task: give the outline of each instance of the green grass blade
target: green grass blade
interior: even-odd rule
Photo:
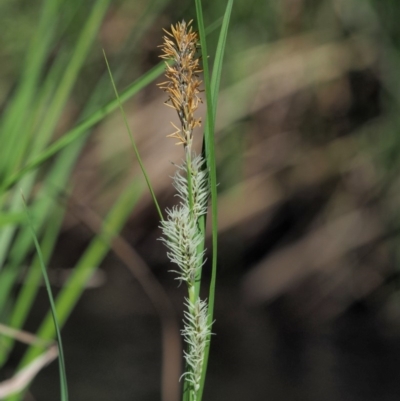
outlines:
[[[13,306],[8,323],[9,326],[18,329],[22,328],[31,309],[34,304],[34,301],[40,287],[42,277],[40,263],[37,256],[33,261],[29,270],[26,275],[21,289],[18,294],[17,300]],[[63,208],[59,207],[51,213],[52,218],[46,222],[45,231],[40,242],[44,263],[47,263],[53,251],[64,216],[64,212]],[[4,364],[14,343],[13,337],[3,338],[2,345],[2,351],[0,354],[0,367]],[[18,266],[14,262],[10,269],[18,272]],[[10,273],[3,278],[9,280]],[[38,219],[35,218],[36,227],[38,227]],[[26,252],[22,247],[21,251],[24,255]],[[11,279],[15,282],[15,274]],[[4,285],[5,289],[9,292],[8,288]]]
[[[2,166],[1,171],[5,177],[14,172],[21,162],[32,156],[32,143],[41,136],[42,131],[36,129],[38,110],[45,109],[41,105],[44,93],[53,95],[54,91],[49,91],[49,83],[52,82],[54,87],[62,82],[61,75],[54,77],[54,65],[51,66],[50,73],[46,73],[46,79],[42,78],[54,44],[75,16],[77,9],[80,5],[77,0],[64,1],[61,7],[54,9],[54,5],[59,4],[58,0],[49,1],[48,11],[43,13],[44,21],[40,22],[37,29],[38,35],[27,49],[28,55],[23,63],[24,67],[16,93],[9,101],[10,106],[2,119],[2,127],[4,127],[0,132],[3,136],[0,141],[3,145],[3,151],[5,155],[1,162]],[[64,68],[73,57],[74,50],[68,49],[68,53],[58,48],[55,62],[57,69]],[[49,119],[49,109],[53,107],[53,102],[47,102],[45,111],[42,115],[42,120]]]
[[[106,55],[103,49],[103,53],[107,67],[109,75],[115,94],[118,104],[120,110],[133,148],[148,188],[150,192],[158,213],[161,220],[163,220],[163,216],[157,200],[152,186],[146,170],[142,161],[139,151],[135,142],[130,128],[118,93],[113,77]]]
[[[20,201],[20,189],[26,194],[30,193],[34,183],[32,175],[25,175],[19,182],[19,188],[17,189],[14,188],[13,192],[8,195],[10,195],[8,200],[10,205],[7,212],[14,213],[19,213],[23,212],[23,208]],[[0,274],[1,274],[4,262],[8,255],[8,250],[13,238],[13,236],[16,230],[16,226],[8,226],[0,231]],[[0,200],[4,203],[6,201],[5,197]],[[1,289],[1,279],[0,281],[0,291]],[[6,208],[3,206],[4,210]],[[1,303],[0,308],[1,310]]]
[[[91,46],[96,38],[99,28],[109,5],[110,0],[101,0],[96,2],[83,28],[75,45],[68,64],[61,80],[58,86],[46,115],[46,118],[38,131],[38,135],[30,152],[36,154],[36,150],[41,150],[46,144],[53,133],[59,119],[76,80],[79,72],[83,65]]]
[[[0,170],[1,174],[6,174],[10,166],[10,161],[14,152],[26,138],[20,133],[25,131],[22,129],[25,119],[20,117],[29,111],[34,100],[35,90],[38,84],[39,79],[45,65],[45,61],[49,53],[51,44],[54,40],[57,17],[62,0],[48,0],[43,2],[43,6],[40,20],[34,37],[30,46],[29,46],[26,58],[22,64],[24,67],[22,73],[22,77],[15,94],[10,102],[9,102],[1,120],[0,134],[3,152],[3,156],[0,161]]]
[[[54,299],[52,293],[51,288],[43,258],[42,252],[38,241],[28,209],[24,200],[24,204],[27,217],[28,223],[34,243],[36,250],[40,263],[41,269],[47,292],[50,304],[51,309],[51,313],[53,325],[57,337],[59,357],[60,382],[61,400],[64,401],[68,401],[68,393],[65,363],[62,341],[60,329],[58,321]]]
[[[228,2],[225,13],[223,19],[220,33],[215,56],[211,81],[211,92],[213,104],[213,110],[214,122],[216,118],[218,98],[218,94],[219,90],[222,71],[223,58],[224,56],[229,23],[233,4],[233,0],[228,0]]]
[[[201,47],[202,51],[205,89],[207,102],[207,123],[205,129],[205,142],[206,158],[210,176],[211,198],[212,249],[212,271],[208,302],[209,325],[213,322],[215,295],[217,264],[217,245],[218,231],[217,222],[218,218],[217,211],[217,186],[214,132],[217,104],[218,93],[222,68],[222,63],[225,47],[228,28],[233,2],[233,0],[229,0],[226,8],[220,33],[216,52],[212,79],[211,82],[207,63],[208,57],[206,42],[206,36],[202,12],[201,0],[195,0]],[[210,346],[209,342],[205,351],[203,363],[202,378],[197,400],[201,401],[204,389]]]
[[[204,139],[207,167],[209,172],[209,176],[211,192],[212,243],[212,279],[214,286],[210,289],[215,288],[215,280],[217,263],[217,238],[215,230],[217,214],[216,201],[216,177],[215,164],[214,135],[214,116],[213,97],[211,91],[211,87],[208,60],[208,53],[207,48],[205,27],[203,17],[201,0],[195,0],[197,20],[200,39],[201,50],[203,62],[203,73],[206,97],[207,105],[206,122],[204,135]],[[209,349],[207,345],[203,359],[203,366],[201,383],[197,395],[198,399],[201,401],[202,394],[204,389]],[[214,296],[210,291],[208,305],[208,315],[213,314],[213,308]]]

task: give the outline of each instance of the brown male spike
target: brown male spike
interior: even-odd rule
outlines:
[[[191,26],[192,20],[187,23],[183,20],[182,22],[178,22],[175,26],[171,25],[171,32],[164,30],[168,36],[164,35],[163,38],[164,42],[161,46],[163,53],[160,57],[166,60],[171,60],[175,62],[172,66],[166,61],[166,71],[165,75],[168,80],[159,84],[160,88],[169,94],[166,104],[172,107],[177,111],[181,124],[181,129],[172,124],[177,131],[167,136],[178,139],[178,144],[183,144],[190,152],[194,127],[201,125],[201,119],[194,118],[194,112],[197,110],[199,102],[203,100],[197,95],[202,91],[199,89],[202,81],[198,79],[198,75],[201,71],[199,58],[197,57],[198,41],[198,36]]]

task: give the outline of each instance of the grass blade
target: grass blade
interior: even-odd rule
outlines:
[[[19,147],[22,139],[20,133],[25,131],[21,130],[26,120],[20,116],[26,114],[27,110],[30,110],[34,97],[36,87],[45,64],[44,60],[47,58],[51,44],[54,39],[58,13],[62,2],[61,0],[48,0],[43,3],[41,16],[37,30],[31,44],[28,49],[28,54],[23,64],[22,78],[20,83],[12,100],[9,102],[2,118],[0,133],[3,146],[3,157],[0,162],[0,172],[6,177],[10,167],[10,158],[14,153],[15,148]]]
[[[157,200],[154,191],[147,173],[135,142],[126,117],[116,86],[113,77],[106,55],[103,49],[103,53],[107,67],[109,75],[115,94],[118,104],[120,110],[127,130],[130,138],[130,140],[136,156],[147,185],[150,192],[158,213],[161,220],[163,220],[163,216]]]
[[[207,103],[207,123],[205,129],[205,147],[207,164],[210,176],[211,198],[212,249],[212,271],[208,302],[208,322],[210,325],[213,321],[215,295],[217,264],[217,245],[218,232],[217,223],[218,217],[217,212],[217,187],[216,168],[214,131],[216,114],[218,93],[222,68],[222,62],[225,48],[227,33],[233,2],[233,0],[229,0],[226,8],[220,33],[218,43],[215,59],[212,80],[210,78],[207,60],[208,56],[206,42],[206,36],[202,12],[201,0],[195,0],[200,39],[202,52],[205,88]],[[202,378],[200,388],[198,394],[198,400],[201,401],[203,393],[208,362],[210,343],[208,342],[205,352],[203,363]]]
[[[218,94],[219,90],[222,71],[222,66],[226,43],[227,35],[231,13],[233,4],[233,0],[228,0],[228,2],[225,13],[223,19],[216,52],[213,67],[211,82],[211,94],[213,102],[213,110],[214,122],[216,118]]]
[[[39,259],[43,277],[45,284],[50,304],[51,310],[52,320],[54,325],[54,329],[56,333],[58,345],[60,378],[61,401],[68,401],[68,392],[66,375],[65,362],[61,334],[56,311],[54,300],[51,289],[49,280],[47,275],[47,271],[45,266],[41,249],[38,241],[28,209],[24,200],[24,204],[28,223],[37,253]]]
[[[9,320],[9,326],[17,329],[21,329],[34,303],[35,298],[39,290],[42,276],[39,258],[37,256],[33,261],[27,273],[22,287],[18,294],[18,298],[13,305]],[[61,225],[63,221],[64,210],[60,207],[52,212],[52,218],[47,222],[43,236],[40,242],[40,246],[42,253],[42,258],[45,264],[49,260],[56,242]],[[0,354],[0,367],[4,364],[14,343],[14,337],[2,338],[2,351]],[[15,274],[9,278],[10,274],[3,276],[1,280],[11,280],[15,281]],[[15,261],[10,268],[18,273],[18,266]],[[36,228],[38,225],[38,219],[35,218]],[[6,291],[9,293],[9,289],[4,285]]]

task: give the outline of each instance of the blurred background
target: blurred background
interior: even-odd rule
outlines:
[[[228,35],[218,107],[216,143],[219,190],[219,256],[214,333],[204,400],[293,400],[318,401],[398,400],[400,393],[400,255],[399,251],[400,207],[400,4],[394,0],[235,0]],[[131,251],[111,249],[91,278],[64,327],[63,336],[71,400],[127,400],[159,401],[161,372],[173,362],[162,364],[163,323],[139,277],[137,267],[161,287],[170,301],[179,325],[185,289],[177,286],[161,242],[158,215],[146,189],[120,113],[116,110],[94,126],[78,154],[68,179],[52,198],[64,211],[47,266],[55,294],[62,288],[120,193],[138,181],[137,202],[126,219],[121,238]],[[110,1],[54,128],[51,141],[55,141],[82,120],[82,113],[102,81],[103,85],[94,102],[99,107],[114,99],[102,52],[104,47],[120,91],[158,64],[163,31],[176,21],[195,19],[194,2],[185,0]],[[184,154],[167,135],[173,131],[169,121],[177,121],[173,110],[163,104],[167,97],[155,84],[163,80],[161,75],[124,103],[129,123],[163,210],[176,202],[170,176]],[[2,0],[0,4],[0,92],[1,112],[5,114],[19,84],[26,57],[45,2],[37,0]],[[52,40],[38,82],[39,89],[57,61],[60,67],[68,62],[80,30],[98,2],[60,2]],[[39,373],[25,399],[46,401],[58,399],[58,365],[54,362]],[[208,52],[212,63],[226,2],[203,0],[204,16],[209,32]],[[40,288],[23,328],[35,333],[49,306],[44,287]],[[16,344],[2,368],[1,379],[12,376],[26,347]],[[8,299],[17,299],[27,275],[32,255],[29,251]],[[39,192],[53,164],[48,160],[40,166],[31,199]],[[204,274],[205,296],[210,273],[206,263]],[[18,171],[28,161],[21,156],[13,171]],[[197,150],[201,147],[201,129],[197,133]],[[8,324],[6,307],[0,317]]]

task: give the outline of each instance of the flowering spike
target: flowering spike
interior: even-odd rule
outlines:
[[[180,204],[167,211],[167,219],[161,222],[161,228],[163,232],[163,236],[161,240],[167,247],[169,251],[167,254],[170,260],[178,266],[178,270],[173,270],[177,275],[177,280],[187,282],[189,288],[194,285],[197,274],[204,264],[204,259],[205,251],[198,253],[198,246],[202,243],[203,239],[201,232],[198,228],[197,221],[200,216],[206,214],[209,191],[208,187],[207,172],[202,169],[204,162],[201,156],[196,156],[191,161],[192,186],[193,198],[193,208],[191,213],[188,202],[188,181],[184,173],[187,172],[186,162],[178,166],[178,170],[173,178],[173,183],[181,200]]]
[[[198,298],[193,304],[190,300],[186,300],[186,305],[188,310],[184,312],[185,322],[184,329],[182,330],[182,334],[189,347],[187,352],[184,352],[184,357],[189,369],[181,376],[186,376],[186,380],[192,388],[195,401],[197,398],[197,393],[200,387],[203,365],[204,353],[206,346],[209,341],[211,333],[211,326],[208,322],[208,311],[207,302]]]
[[[177,166],[177,170],[173,178],[173,184],[180,199],[179,204],[167,211],[167,219],[161,222],[162,236],[161,241],[168,247],[167,255],[171,262],[177,266],[173,272],[177,275],[176,279],[187,284],[189,297],[185,302],[187,309],[184,313],[184,327],[182,334],[187,344],[187,349],[184,353],[187,369],[181,377],[185,377],[185,381],[188,386],[190,401],[197,401],[201,381],[205,349],[211,335],[211,324],[209,324],[207,302],[200,299],[198,293],[198,285],[196,281],[200,276],[200,271],[205,262],[204,235],[200,227],[199,221],[200,217],[206,214],[209,194],[208,174],[205,161],[200,155],[196,156],[191,149],[193,132],[194,128],[201,125],[201,119],[193,116],[202,100],[199,96],[201,82],[197,76],[201,71],[199,58],[195,56],[198,48],[198,38],[191,25],[192,21],[188,23],[184,21],[172,26],[170,32],[165,30],[164,43],[161,47],[164,52],[160,57],[166,61],[166,81],[157,85],[170,95],[166,104],[176,110],[180,121],[180,128],[171,122],[175,130],[169,137],[177,139],[179,144],[184,144],[186,159],[182,164]],[[170,65],[167,60],[171,60],[175,63]]]
[[[200,126],[202,120],[194,118],[194,114],[202,100],[198,95],[201,92],[200,87],[202,81],[198,79],[197,74],[201,71],[199,58],[196,56],[198,47],[198,37],[197,33],[193,31],[191,24],[192,20],[187,23],[184,20],[175,26],[171,25],[171,32],[164,30],[168,36],[163,36],[164,42],[161,46],[163,53],[160,58],[174,61],[174,65],[170,66],[166,61],[166,73],[167,81],[159,84],[159,87],[169,94],[168,101],[177,112],[182,126],[179,134],[175,133],[168,136],[176,138],[190,150],[192,141],[193,131],[196,126]]]

